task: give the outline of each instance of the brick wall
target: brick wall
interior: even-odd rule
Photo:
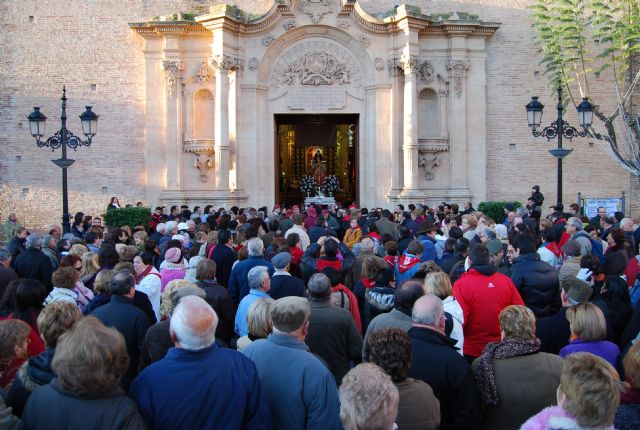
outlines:
[[[0,129],[0,177],[3,183],[0,196],[0,219],[4,220],[10,211],[17,211],[25,225],[36,227],[59,220],[61,212],[61,170],[49,161],[60,156],[44,148],[38,149],[29,133],[26,117],[37,104],[48,117],[47,136],[59,128],[61,86],[67,85],[69,129],[81,134],[79,115],[88,103],[101,116],[93,146],[68,154],[77,161],[69,170],[70,212],[102,213],[111,195],[117,195],[124,204],[145,201],[144,148],[143,126],[144,96],[142,40],[128,28],[127,22],[147,20],[155,16],[179,11],[204,10],[216,1],[178,0],[129,0],[90,2],[75,0],[24,1],[10,0],[0,3]],[[528,18],[530,1],[469,1],[465,2],[412,0],[425,13],[464,11],[478,14],[482,20],[500,22],[501,28],[488,42],[487,69],[487,99],[471,103],[488,103],[488,199],[526,199],[532,185],[539,184],[549,203],[555,201],[556,163],[548,152],[555,144],[531,137],[526,121],[524,106],[532,95],[539,95],[547,108],[543,120],[545,124],[555,117],[551,92],[539,66]],[[614,196],[625,190],[634,211],[638,211],[639,186],[596,146],[588,146],[589,139],[578,139],[570,145],[575,150],[565,161],[565,202],[573,201],[578,192],[596,196]],[[612,106],[614,93],[607,76],[603,75],[596,83],[599,105]],[[271,1],[240,0],[234,3],[251,12],[258,13],[268,11]],[[360,1],[364,8],[372,13],[389,10],[397,1]],[[578,121],[572,111],[567,118],[574,125]]]

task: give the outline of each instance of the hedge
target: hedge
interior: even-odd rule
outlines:
[[[477,210],[481,212],[492,219],[497,223],[502,223],[505,217],[504,210],[504,206],[507,204],[512,204],[516,208],[523,206],[520,202],[516,201],[488,201],[486,202],[481,202],[478,206]]]
[[[150,208],[146,207],[130,207],[128,208],[123,208],[110,210],[103,214],[104,222],[108,227],[117,227],[128,226],[132,227],[140,225],[149,226],[151,219],[151,215]]]

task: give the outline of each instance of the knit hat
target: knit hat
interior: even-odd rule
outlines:
[[[170,248],[166,251],[165,256],[165,261],[169,262],[170,263],[177,263],[180,259],[182,255],[182,251],[178,248]]]
[[[185,287],[178,288],[170,292],[170,299],[172,303],[172,307],[175,308],[183,297],[190,296],[195,296],[199,297],[203,299],[206,297],[206,293],[202,288],[194,286],[183,286]]]
[[[498,254],[499,252],[503,250],[503,246],[501,241],[497,239],[492,239],[492,240],[487,241],[486,246],[489,252],[490,256],[494,256]]]
[[[568,256],[572,257],[579,256],[581,253],[581,248],[580,243],[576,240],[571,239],[573,240],[568,240],[562,247],[562,251]]]
[[[573,305],[581,303],[587,303],[593,292],[592,287],[587,283],[581,280],[574,276],[569,276],[561,281],[561,286],[565,293],[572,303]]]
[[[291,254],[287,252],[281,252],[272,257],[271,262],[275,269],[281,270],[285,268],[290,262],[292,258]]]
[[[271,306],[269,311],[274,328],[285,333],[289,333],[300,328],[309,317],[310,313],[310,307],[309,302],[306,298],[294,296],[289,296],[276,300]]]

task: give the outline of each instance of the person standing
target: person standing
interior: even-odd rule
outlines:
[[[15,261],[14,268],[20,278],[38,280],[46,287],[48,291],[52,290],[51,278],[53,271],[52,265],[50,260],[42,251],[42,237],[38,234],[31,234],[26,241],[26,250],[17,257]]]
[[[255,363],[273,418],[274,428],[286,430],[304,429],[339,429],[339,402],[336,384],[332,375],[319,359],[312,354],[305,342],[309,326],[310,307],[307,298],[289,296],[279,299],[271,305],[269,312],[273,326],[273,332],[265,339],[255,341],[241,352]],[[273,366],[275,362],[286,362],[288,366]]]
[[[148,427],[158,430],[182,430],[224,428],[229,430],[240,429],[271,429],[272,417],[265,399],[256,367],[252,361],[237,351],[218,347],[215,343],[215,332],[218,319],[212,308],[200,297],[188,296],[181,299],[171,315],[170,331],[175,347],[170,349],[165,357],[145,368],[131,386],[130,395],[136,402]]]

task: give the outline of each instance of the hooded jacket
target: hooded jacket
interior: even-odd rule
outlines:
[[[539,253],[530,253],[521,255],[514,260],[511,271],[511,277],[522,298],[527,306],[532,310],[536,317],[545,317],[555,314],[561,307],[558,273],[552,266],[541,260]]]
[[[510,278],[497,272],[495,266],[491,263],[473,263],[468,272],[462,274],[453,286],[454,296],[459,303],[463,311],[464,319],[463,327],[464,333],[464,354],[474,357],[480,356],[484,347],[487,343],[500,340],[499,313],[506,307],[510,305],[525,305],[513,282]]]
[[[396,281],[398,285],[404,281],[412,278],[414,274],[418,271],[421,262],[420,257],[409,253],[406,250],[399,259],[395,269],[395,275]]]

